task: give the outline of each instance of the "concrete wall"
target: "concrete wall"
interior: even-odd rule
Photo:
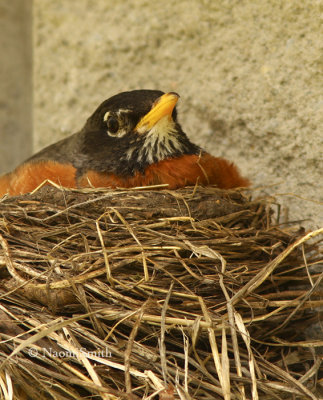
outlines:
[[[32,17],[32,0],[0,0],[0,46],[1,50],[0,67],[0,137],[1,141],[0,150],[0,174],[8,171],[28,156],[32,150]]]
[[[166,91],[177,91],[181,96],[179,108],[181,125],[191,138],[212,153],[235,161],[244,173],[251,178],[257,188],[266,188],[267,193],[278,194],[277,200],[289,210],[289,219],[311,218],[306,224],[315,227],[323,222],[322,201],[323,140],[322,136],[323,116],[322,80],[323,60],[321,15],[323,6],[321,1],[305,0],[255,0],[235,1],[219,0],[137,1],[87,0],[34,0],[34,141],[36,150],[81,128],[85,120],[101,101],[120,91],[141,88],[154,88]]]

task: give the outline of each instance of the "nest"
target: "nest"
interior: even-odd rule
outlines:
[[[320,267],[319,236],[323,229],[307,233],[290,225],[272,224],[272,200],[267,198],[254,200],[245,192],[196,187],[172,191],[142,188],[127,190],[95,190],[71,191],[47,186],[30,195],[4,199],[0,203],[0,278],[0,392],[3,398],[28,399],[203,399],[318,399],[322,378],[320,351],[323,341],[308,338],[304,329],[317,323],[323,302]]]

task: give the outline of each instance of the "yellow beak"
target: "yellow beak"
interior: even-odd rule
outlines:
[[[171,119],[172,112],[179,98],[178,94],[174,92],[169,92],[159,97],[154,103],[150,111],[144,116],[140,120],[135,128],[137,132],[141,133],[144,131],[150,130],[154,125],[164,117],[167,116]]]

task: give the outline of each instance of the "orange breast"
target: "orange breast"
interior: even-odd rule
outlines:
[[[66,187],[75,187],[75,176],[76,170],[73,166],[66,164],[62,164],[52,161],[40,161],[42,162],[24,164],[20,166],[12,172],[4,176],[0,177],[0,195],[3,195],[7,193],[11,195],[18,195],[30,192],[32,191],[45,181],[50,180],[59,185]]]
[[[192,155],[185,155],[181,157],[172,159],[164,160],[148,167],[143,174],[138,172],[133,176],[123,177],[90,170],[85,174],[76,182],[76,170],[72,165],[62,164],[52,161],[24,164],[9,174],[0,177],[0,195],[7,193],[11,195],[17,195],[33,191],[36,188],[46,180],[50,180],[55,183],[64,187],[74,188],[77,187],[131,187],[164,184],[168,184],[168,188],[173,189],[186,186],[191,186],[197,183],[204,185],[213,184],[225,189],[250,186],[250,182],[241,176],[236,166],[232,163],[222,158],[216,158],[206,153],[202,156]]]
[[[91,170],[80,178],[78,184],[81,188],[89,186],[98,187],[130,187],[151,185],[164,184],[169,184],[168,188],[173,189],[181,187],[194,185],[198,183],[205,185],[212,184],[216,185],[220,188],[228,189],[238,187],[245,187],[250,185],[248,179],[242,177],[234,164],[224,159],[214,157],[208,154],[202,156],[192,155],[185,155],[179,158],[164,160],[148,167],[143,174],[137,172],[134,176],[128,177],[119,177],[115,175],[102,173]]]

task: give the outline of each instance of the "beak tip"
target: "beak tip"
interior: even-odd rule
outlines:
[[[170,92],[166,94],[171,95],[177,98],[177,99],[181,97],[180,96],[178,93],[174,92]]]
[[[136,126],[137,131],[143,130],[149,128],[149,129],[153,126],[160,120],[164,117],[168,116],[170,120],[172,117],[172,113],[180,96],[175,92],[169,92],[162,95],[158,98],[154,102],[150,111],[145,115],[141,119]]]

